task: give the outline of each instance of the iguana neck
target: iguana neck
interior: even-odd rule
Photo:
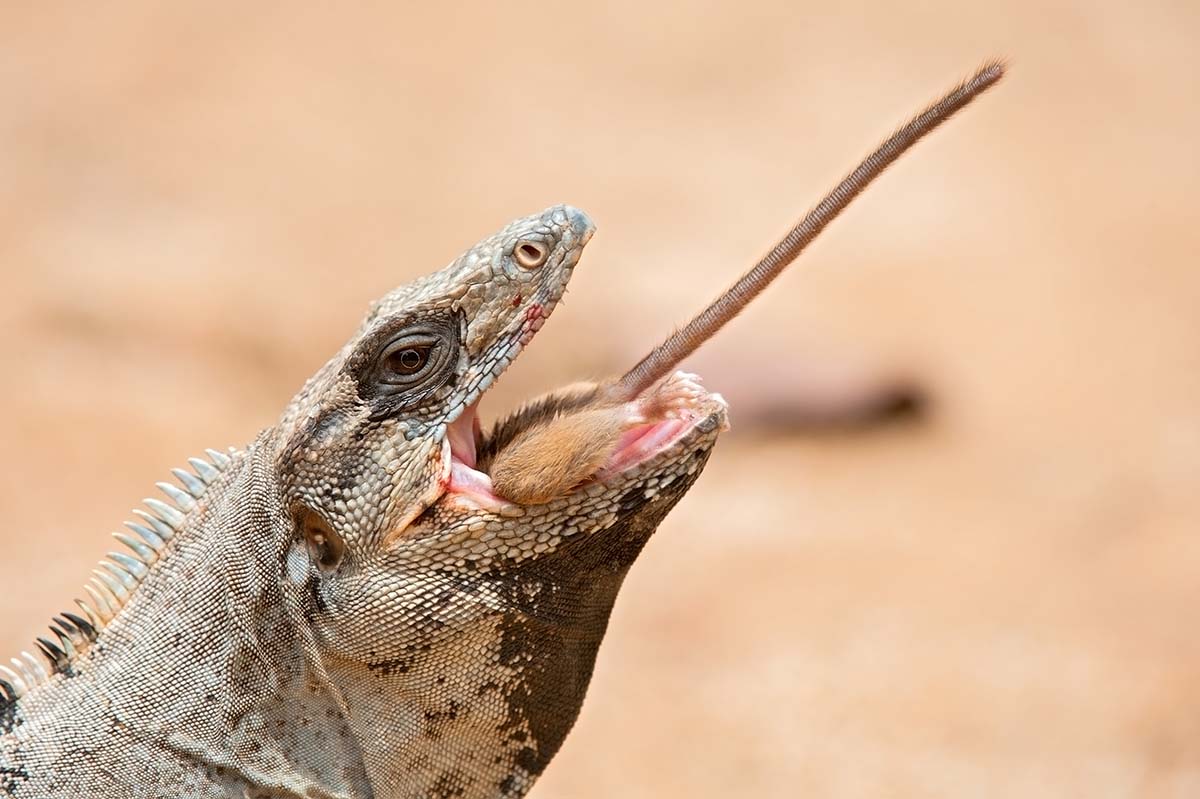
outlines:
[[[13,797],[106,795],[97,775],[111,774],[113,795],[125,795],[129,785],[144,786],[144,797],[161,796],[164,789],[187,785],[186,795],[223,796],[268,789],[271,796],[346,797],[371,795],[361,766],[362,760],[336,694],[313,671],[307,654],[313,651],[280,588],[291,527],[284,518],[270,470],[269,440],[262,439],[236,458],[186,518],[119,611],[65,667],[29,690],[16,702],[10,731],[0,737],[0,769],[20,770],[27,759],[38,763],[25,779],[13,780]],[[317,773],[313,764],[337,762],[339,772]],[[87,783],[75,786],[63,774],[86,774]]]
[[[524,796],[558,750],[576,718],[585,695],[613,605],[626,572],[665,515],[695,479],[691,474],[664,488],[656,503],[639,494],[626,500],[639,511],[592,535],[583,535],[539,559],[507,568],[450,575],[413,571],[411,592],[421,599],[421,624],[408,625],[404,646],[366,659],[327,658],[323,667],[345,701],[351,725],[362,746],[367,775],[377,796],[418,797],[437,796],[504,797],[511,799]],[[447,527],[450,521],[435,510],[426,522],[433,528]],[[323,621],[323,611],[311,615],[319,638]],[[320,588],[296,593],[319,602]],[[405,609],[397,607],[397,619],[404,619]]]

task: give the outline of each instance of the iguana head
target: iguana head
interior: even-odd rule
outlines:
[[[277,427],[280,440],[277,463],[285,498],[301,526],[308,525],[324,538],[312,551],[324,571],[332,571],[344,555],[354,562],[405,537],[414,519],[443,494],[451,479],[453,433],[473,419],[476,402],[536,333],[564,293],[570,275],[594,229],[586,214],[565,205],[516,221],[474,246],[444,269],[399,287],[374,304],[354,338],[298,392]]]
[[[495,496],[476,452],[492,452],[533,417],[580,398],[578,391],[552,395],[515,414],[489,438],[479,432],[478,399],[531,339],[559,300],[594,227],[584,213],[563,205],[515,222],[477,245],[441,271],[398,288],[373,307],[353,340],[300,391],[279,424],[276,463],[283,502],[295,528],[283,571],[311,629],[322,671],[341,694],[377,785],[401,786],[413,795],[522,795],[554,754],[578,713],[615,595],[626,571],[662,518],[697,477],[725,420],[724,405],[716,395],[698,394],[684,415],[640,430],[596,478],[547,504],[522,507]]]

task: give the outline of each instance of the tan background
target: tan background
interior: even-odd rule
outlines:
[[[1012,58],[1008,81],[907,158],[838,222],[776,289],[693,362],[711,386],[731,396],[735,423],[700,482],[662,527],[628,579],[578,725],[535,797],[794,796],[1200,796],[1200,491],[1200,226],[1196,222],[1200,104],[1200,14],[1195,3],[846,4],[742,3],[567,3],[401,11],[402,3],[323,12],[283,3],[26,4],[0,11],[0,416],[4,421],[0,482],[0,651],[15,655],[75,593],[131,506],[189,453],[248,441],[347,335],[372,297],[443,262],[508,219],[563,200],[584,207],[600,225],[565,305],[483,408],[486,418],[558,382],[620,368],[724,285],[898,121],[991,54]],[[853,432],[811,432],[788,422],[893,378],[912,380],[932,398],[925,418]]]

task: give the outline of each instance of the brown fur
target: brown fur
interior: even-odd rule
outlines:
[[[585,409],[539,421],[518,434],[494,462],[492,474],[494,489],[499,495],[521,504],[541,504],[565,494],[596,473],[612,453],[621,435],[628,426],[628,415],[624,408],[611,406]]]

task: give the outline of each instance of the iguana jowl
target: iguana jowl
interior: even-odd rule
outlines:
[[[114,553],[97,571],[83,615],[57,618],[57,640],[41,642],[51,670],[29,655],[0,671],[0,794],[13,797],[86,796],[458,797],[522,796],[554,755],[577,714],[621,579],[656,525],[696,478],[725,420],[725,404],[684,377],[666,381],[658,390],[682,399],[636,446],[623,470],[541,506],[517,506],[492,494],[476,462],[478,399],[542,325],[558,301],[593,229],[584,213],[563,205],[507,226],[437,273],[401,287],[376,304],[353,339],[301,389],[278,423],[243,450],[215,453],[177,474],[181,485],[161,484],[170,502],[150,500],[126,540],[133,554]]]
[[[524,795],[558,749],[578,713],[622,578],[659,522],[696,480],[726,420],[725,402],[673,367],[749,302],[878,174],[923,136],[1000,79],[1004,66],[992,62],[899,129],[825,197],[756,267],[619,380],[570,387],[530,403],[483,436],[478,423],[477,402],[553,311],[594,228],[584,213],[563,205],[515,222],[436,273],[397,289],[376,304],[352,340],[302,388],[278,422],[247,448],[190,460],[194,471],[174,470],[180,485],[159,483],[169,502],[150,499],[122,539],[132,553],[111,553],[88,585],[82,615],[62,614],[51,627],[56,640],[38,639],[49,665],[26,653],[0,669],[0,794],[12,797],[518,797]]]

